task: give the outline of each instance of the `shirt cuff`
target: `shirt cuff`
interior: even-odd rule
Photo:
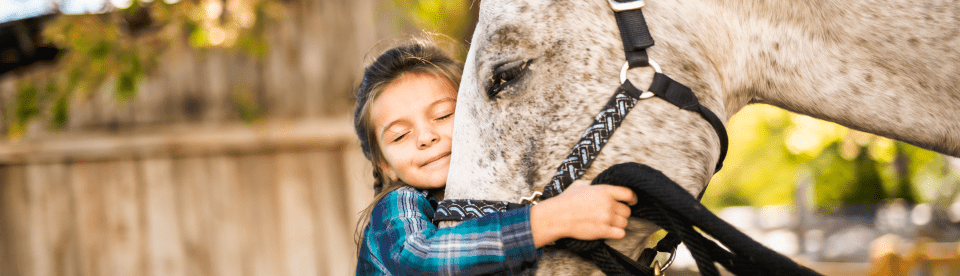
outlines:
[[[525,207],[501,213],[502,231],[504,246],[507,250],[507,265],[510,270],[518,271],[522,271],[535,268],[542,252],[535,247],[530,220],[530,205]]]

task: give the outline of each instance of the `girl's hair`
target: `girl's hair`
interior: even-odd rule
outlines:
[[[370,64],[365,67],[362,81],[357,90],[356,97],[357,101],[354,117],[354,124],[364,155],[372,163],[374,180],[373,186],[375,193],[374,201],[362,212],[357,224],[356,235],[358,249],[362,243],[364,227],[368,224],[373,207],[379,201],[388,193],[405,185],[399,181],[392,181],[381,171],[380,164],[387,164],[378,145],[374,126],[371,120],[371,107],[373,103],[385,89],[397,80],[408,74],[422,74],[435,76],[448,80],[454,89],[458,89],[462,71],[462,63],[454,59],[445,51],[440,48],[432,39],[413,39],[413,40],[385,51]]]

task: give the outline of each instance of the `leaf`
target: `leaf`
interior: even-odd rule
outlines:
[[[56,102],[53,108],[53,115],[51,119],[51,126],[55,128],[60,128],[66,125],[68,117],[69,107],[69,94],[65,94],[60,97]]]
[[[36,88],[32,85],[27,85],[18,90],[17,102],[17,106],[15,110],[15,116],[17,119],[17,124],[24,127],[28,121],[41,113],[38,107],[38,97]]]
[[[88,52],[88,54],[92,60],[101,60],[105,58],[111,51],[111,46],[109,42],[103,40],[99,40]]]
[[[136,81],[137,83],[137,77],[134,73],[130,72],[124,72],[117,78],[116,89],[116,95],[118,99],[126,101],[132,98],[136,94],[137,88]]]

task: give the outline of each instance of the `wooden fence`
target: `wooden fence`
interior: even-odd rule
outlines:
[[[380,0],[283,1],[285,17],[268,31],[271,48],[264,61],[222,51],[196,52],[180,42],[162,54],[160,68],[141,82],[137,97],[128,103],[116,102],[108,86],[89,99],[74,99],[65,129],[49,130],[44,117],[31,124],[21,139],[0,141],[0,275],[352,275],[355,264],[354,228],[359,212],[372,200],[371,167],[359,151],[351,123],[352,97],[366,52],[380,40],[400,33]],[[57,74],[47,65],[39,65],[0,77],[0,114],[9,114],[19,79]],[[263,119],[252,124],[241,121],[236,97],[248,97],[255,102]],[[0,121],[0,131],[7,131],[6,118]]]

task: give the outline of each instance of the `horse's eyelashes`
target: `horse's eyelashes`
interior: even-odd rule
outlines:
[[[519,60],[502,64],[496,67],[493,74],[490,85],[487,89],[487,94],[490,99],[495,99],[500,93],[502,91],[516,81],[527,68],[529,60]]]

